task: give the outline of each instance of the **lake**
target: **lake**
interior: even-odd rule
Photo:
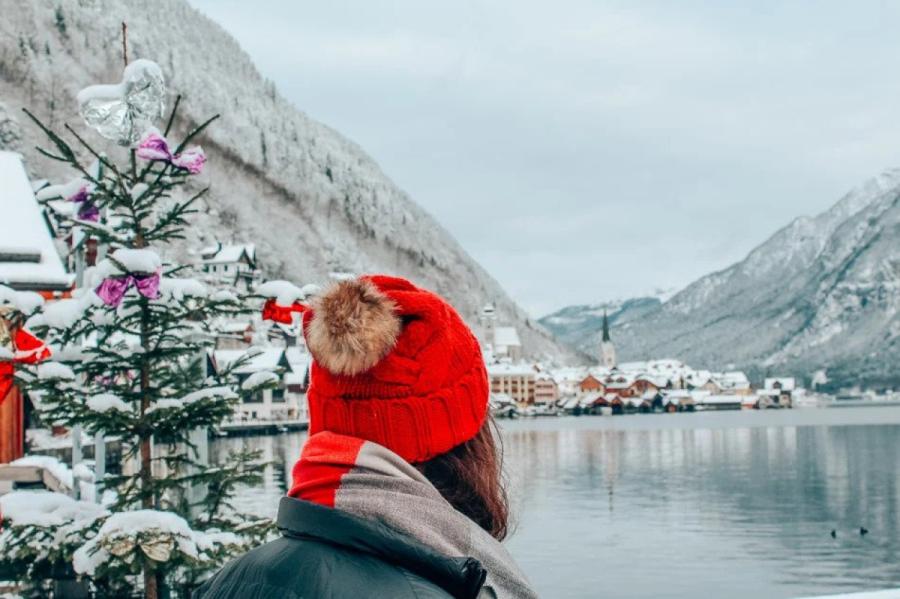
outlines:
[[[543,596],[549,599],[677,597],[784,598],[873,589],[900,587],[900,407],[870,407],[526,419],[501,422],[516,525],[507,545]],[[241,495],[239,508],[273,517],[306,433],[294,433],[275,436],[219,439],[213,443],[213,456],[244,445],[260,449],[271,463],[264,471],[265,483]],[[860,526],[871,532],[861,537]]]

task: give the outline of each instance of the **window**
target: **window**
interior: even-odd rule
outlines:
[[[258,391],[243,397],[243,403],[263,403],[263,391]],[[240,385],[247,379],[249,375],[242,374],[238,376],[238,380]]]

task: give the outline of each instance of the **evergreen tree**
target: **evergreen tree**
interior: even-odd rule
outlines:
[[[207,373],[216,322],[249,312],[248,299],[231,290],[214,290],[191,276],[191,268],[171,261],[170,243],[184,238],[189,219],[207,188],[188,193],[205,159],[201,149],[189,146],[217,117],[213,117],[193,129],[178,144],[168,145],[179,107],[177,99],[164,131],[148,130],[137,148],[111,152],[122,156],[119,164],[66,124],[66,134],[57,134],[26,110],[51,143],[50,149],[37,148],[43,155],[71,166],[77,176],[72,182],[45,190],[39,196],[71,230],[73,251],[83,251],[90,241],[100,247],[98,264],[81,272],[71,298],[49,303],[28,314],[27,329],[46,341],[54,354],[49,362],[17,367],[17,383],[36,399],[43,421],[117,438],[123,447],[122,472],[97,481],[96,493],[104,495],[103,508],[60,497],[52,518],[27,523],[6,520],[0,543],[0,568],[19,573],[36,596],[46,592],[39,579],[67,566],[86,579],[97,596],[186,596],[198,582],[232,555],[244,551],[268,533],[272,522],[236,514],[230,502],[238,486],[258,482],[253,465],[260,456],[251,452],[232,453],[224,463],[208,465],[196,443],[230,414],[241,393],[257,393],[262,386],[277,383],[277,377],[257,377],[239,387],[232,373],[243,361]],[[23,491],[17,500],[30,501]]]

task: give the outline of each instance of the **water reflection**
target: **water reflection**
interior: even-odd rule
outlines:
[[[900,510],[900,409],[865,408],[857,410],[796,410],[792,413],[661,416],[532,420],[504,423],[504,447],[518,525],[509,545],[545,597],[784,597],[899,586]],[[264,484],[241,497],[242,508],[273,516],[303,442],[303,435],[218,440],[215,453],[242,444],[261,449],[267,461]],[[857,532],[861,525],[872,531],[864,538]]]

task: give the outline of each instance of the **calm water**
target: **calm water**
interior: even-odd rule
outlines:
[[[545,598],[640,597],[783,598],[900,586],[900,408],[892,407],[535,419],[504,422],[502,428],[517,525],[508,546]],[[241,508],[273,516],[305,434],[217,440],[214,454],[242,444],[262,449],[272,464],[265,471],[265,484],[242,495]],[[872,531],[862,538],[857,531],[861,525]]]

